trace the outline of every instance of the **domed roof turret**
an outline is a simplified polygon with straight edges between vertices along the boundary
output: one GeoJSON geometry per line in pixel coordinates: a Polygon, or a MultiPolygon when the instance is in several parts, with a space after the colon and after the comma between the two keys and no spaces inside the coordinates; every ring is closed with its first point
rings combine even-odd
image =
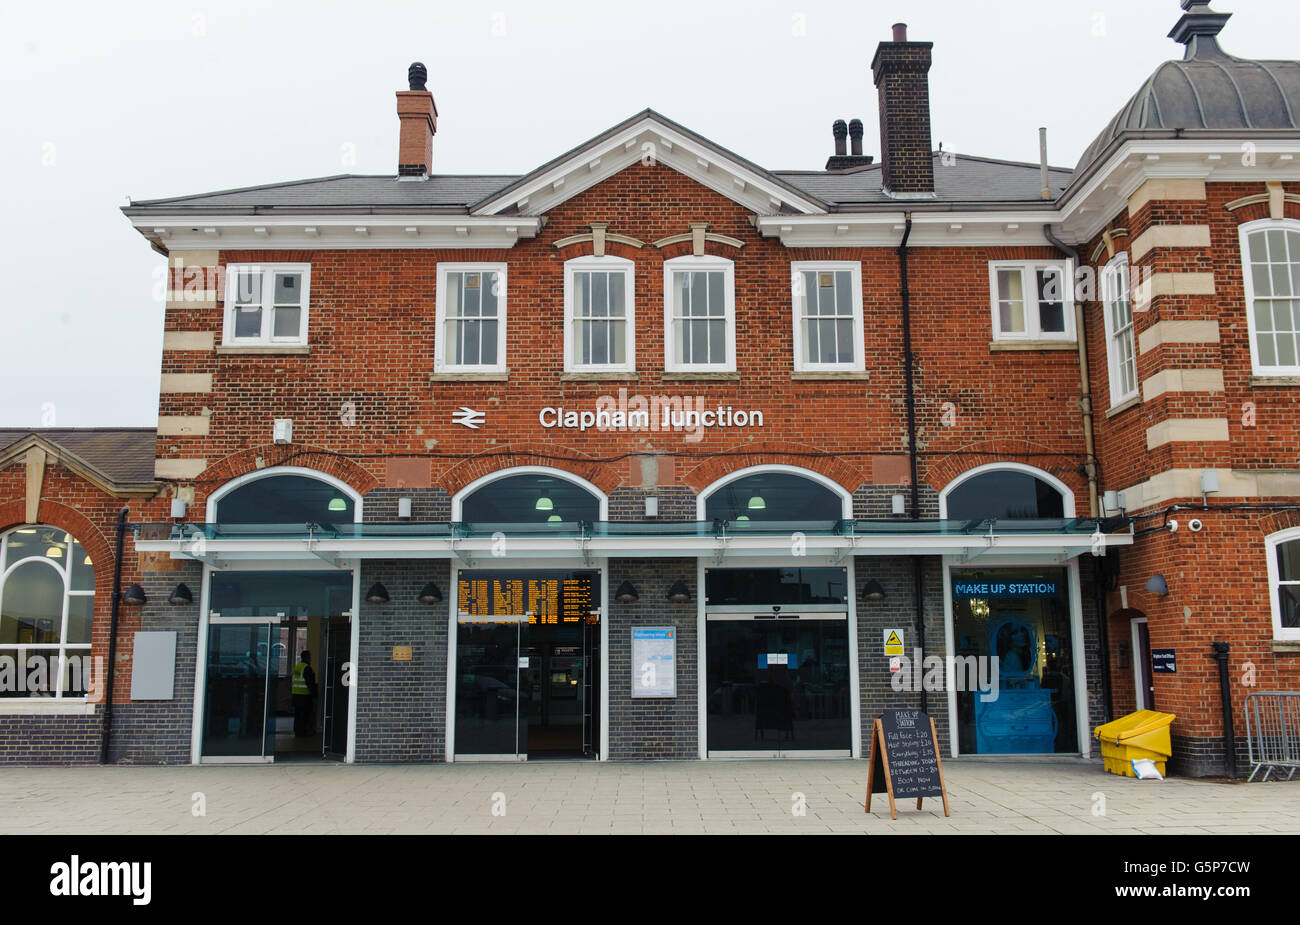
{"type": "Polygon", "coordinates": [[[1231,15],[1210,10],[1208,0],[1180,0],[1184,14],[1168,35],[1187,47],[1183,59],[1168,61],[1160,65],[1085,151],[1074,172],[1074,182],[1079,182],[1128,138],[1231,137],[1245,139],[1265,137],[1294,136],[1300,128],[1300,61],[1258,61],[1236,58],[1223,51],[1216,38],[1231,15]]]}

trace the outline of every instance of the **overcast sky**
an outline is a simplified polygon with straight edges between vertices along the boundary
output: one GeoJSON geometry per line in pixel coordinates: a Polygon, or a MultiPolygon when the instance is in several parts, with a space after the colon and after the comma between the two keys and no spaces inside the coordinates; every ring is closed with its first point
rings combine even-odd
{"type": "MultiPolygon", "coordinates": [[[[1048,126],[1051,163],[1069,167],[1157,64],[1182,52],[1166,35],[1181,14],[1177,0],[861,0],[586,2],[234,2],[6,3],[0,16],[2,238],[0,252],[0,426],[152,426],[156,423],[163,308],[153,297],[153,273],[163,263],[118,211],[128,196],[138,200],[343,173],[394,174],[398,128],[394,98],[413,59],[425,62],[439,114],[433,161],[435,173],[524,173],[647,106],[769,169],[821,169],[832,148],[831,122],[862,118],[866,153],[878,154],[878,115],[869,66],[876,45],[898,20],[908,22],[910,39],[935,42],[930,78],[934,143],[962,153],[1037,162],[1037,126],[1048,126]]],[[[1293,0],[1217,0],[1216,9],[1235,12],[1220,39],[1228,53],[1251,58],[1300,58],[1300,5],[1293,0]]]]}

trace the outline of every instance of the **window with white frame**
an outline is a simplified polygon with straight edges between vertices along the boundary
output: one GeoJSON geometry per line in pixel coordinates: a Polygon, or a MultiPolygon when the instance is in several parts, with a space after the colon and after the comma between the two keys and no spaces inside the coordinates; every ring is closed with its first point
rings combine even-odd
{"type": "Polygon", "coordinates": [[[223,343],[227,345],[306,345],[309,302],[310,267],[306,264],[262,264],[258,265],[231,265],[226,268],[225,318],[223,343]]]}
{"type": "Polygon", "coordinates": [[[504,372],[506,368],[506,264],[439,264],[436,306],[437,341],[435,345],[435,370],[441,372],[504,372]]]}
{"type": "Polygon", "coordinates": [[[1300,528],[1293,528],[1267,538],[1268,570],[1271,591],[1274,632],[1274,638],[1280,640],[1300,640],[1300,528]]]}
{"type": "Polygon", "coordinates": [[[991,262],[990,267],[994,340],[1017,341],[1035,340],[1056,341],[1071,341],[1075,339],[1072,296],[1068,263],[1061,261],[1034,262],[991,262]]]}
{"type": "Polygon", "coordinates": [[[1102,275],[1102,294],[1108,361],[1111,408],[1138,395],[1134,324],[1130,290],[1129,262],[1126,254],[1120,253],[1105,266],[1102,275]]]}
{"type": "Polygon", "coordinates": [[[1254,373],[1264,375],[1300,375],[1300,222],[1288,220],[1247,223],[1241,230],[1249,329],[1254,373]]]}
{"type": "Polygon", "coordinates": [[[665,261],[665,315],[666,319],[665,362],[667,371],[729,372],[735,370],[734,264],[728,259],[705,256],[685,256],[665,261]]]}
{"type": "Polygon", "coordinates": [[[566,261],[565,269],[565,371],[619,371],[630,372],[635,370],[634,328],[634,265],[631,260],[610,256],[587,256],[566,261]]]}
{"type": "Polygon", "coordinates": [[[836,262],[820,263],[796,262],[792,264],[795,371],[859,371],[864,370],[863,323],[861,265],[857,262],[836,262]]]}
{"type": "Polygon", "coordinates": [[[92,667],[90,651],[95,584],[93,562],[80,542],[64,530],[52,526],[36,525],[14,528],[0,537],[0,659],[11,659],[14,670],[0,673],[15,683],[0,685],[0,698],[83,698],[91,684],[103,685],[103,672],[92,667]]]}

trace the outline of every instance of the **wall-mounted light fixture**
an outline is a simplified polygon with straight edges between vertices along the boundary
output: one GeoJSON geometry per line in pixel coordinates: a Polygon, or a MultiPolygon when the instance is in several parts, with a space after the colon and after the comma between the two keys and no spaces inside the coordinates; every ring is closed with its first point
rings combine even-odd
{"type": "Polygon", "coordinates": [[[123,593],[121,599],[123,603],[134,606],[141,606],[147,602],[147,598],[140,584],[132,583],[123,593]]]}
{"type": "Polygon", "coordinates": [[[179,583],[168,598],[169,604],[176,606],[189,605],[193,603],[193,596],[191,591],[185,583],[179,583]]]}
{"type": "Polygon", "coordinates": [[[379,582],[375,582],[367,593],[366,598],[367,602],[372,603],[388,603],[390,599],[387,589],[379,582]]]}
{"type": "Polygon", "coordinates": [[[1169,591],[1168,585],[1165,576],[1161,573],[1157,573],[1150,578],[1144,587],[1146,591],[1159,595],[1167,595],[1169,591]]]}
{"type": "Polygon", "coordinates": [[[434,582],[428,582],[421,591],[418,597],[418,602],[426,605],[430,605],[442,602],[443,596],[440,590],[434,582]]]}
{"type": "Polygon", "coordinates": [[[681,580],[677,580],[672,584],[667,593],[666,598],[669,602],[676,603],[685,603],[691,600],[690,592],[685,582],[681,580]]]}
{"type": "Polygon", "coordinates": [[[863,586],[861,594],[863,600],[876,601],[882,600],[886,597],[884,590],[880,583],[875,579],[871,579],[863,586]]]}
{"type": "Polygon", "coordinates": [[[615,600],[621,603],[633,603],[639,600],[639,593],[630,581],[624,580],[618,587],[615,593],[615,600]]]}

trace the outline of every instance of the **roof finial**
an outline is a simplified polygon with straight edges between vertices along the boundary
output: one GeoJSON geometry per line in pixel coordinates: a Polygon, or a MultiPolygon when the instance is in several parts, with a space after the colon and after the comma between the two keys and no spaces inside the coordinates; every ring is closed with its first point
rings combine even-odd
{"type": "Polygon", "coordinates": [[[1179,0],[1184,13],[1168,35],[1176,41],[1186,46],[1184,60],[1226,55],[1217,43],[1217,37],[1232,14],[1215,12],[1209,8],[1210,0],[1179,0]]]}

